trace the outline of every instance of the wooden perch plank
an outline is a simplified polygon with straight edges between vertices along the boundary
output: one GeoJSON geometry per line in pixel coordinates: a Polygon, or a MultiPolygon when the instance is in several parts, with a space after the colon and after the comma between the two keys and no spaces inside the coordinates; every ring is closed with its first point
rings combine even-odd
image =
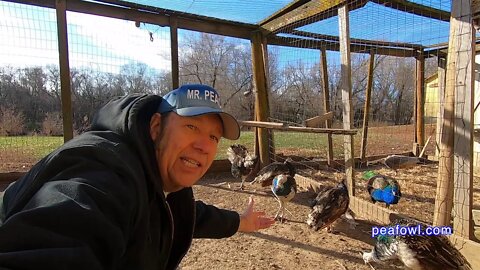
{"type": "Polygon", "coordinates": [[[250,121],[237,121],[242,126],[248,126],[260,128],[266,128],[279,130],[290,131],[302,132],[311,133],[322,133],[333,134],[352,135],[356,135],[358,130],[352,129],[332,129],[324,128],[302,127],[294,127],[281,123],[270,122],[250,121]]]}
{"type": "Polygon", "coordinates": [[[329,112],[322,115],[321,115],[305,120],[305,126],[308,127],[318,127],[321,125],[319,124],[324,124],[325,121],[333,119],[333,112],[329,112]]]}
{"type": "Polygon", "coordinates": [[[272,129],[279,128],[287,126],[286,124],[282,123],[271,122],[253,121],[238,121],[238,123],[242,126],[247,126],[263,128],[270,128],[272,129]]]}

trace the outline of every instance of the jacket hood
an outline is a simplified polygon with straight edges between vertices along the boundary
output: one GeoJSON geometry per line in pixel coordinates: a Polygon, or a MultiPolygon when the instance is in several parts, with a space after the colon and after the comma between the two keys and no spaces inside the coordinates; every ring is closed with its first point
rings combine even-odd
{"type": "Polygon", "coordinates": [[[145,168],[146,177],[152,181],[158,194],[163,194],[163,189],[160,182],[160,177],[157,165],[154,149],[154,144],[150,136],[150,121],[151,117],[156,111],[163,98],[157,95],[141,94],[132,94],[124,96],[118,97],[111,100],[98,111],[93,120],[91,128],[92,131],[111,131],[121,135],[132,148],[133,152],[137,152],[145,168]]]}

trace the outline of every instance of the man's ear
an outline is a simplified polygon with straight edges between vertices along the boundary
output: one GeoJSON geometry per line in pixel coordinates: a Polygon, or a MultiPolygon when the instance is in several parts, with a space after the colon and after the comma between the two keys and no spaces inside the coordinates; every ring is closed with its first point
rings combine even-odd
{"type": "Polygon", "coordinates": [[[161,119],[161,115],[160,113],[156,113],[151,117],[150,124],[150,133],[152,141],[155,141],[158,136],[160,135],[161,119]]]}

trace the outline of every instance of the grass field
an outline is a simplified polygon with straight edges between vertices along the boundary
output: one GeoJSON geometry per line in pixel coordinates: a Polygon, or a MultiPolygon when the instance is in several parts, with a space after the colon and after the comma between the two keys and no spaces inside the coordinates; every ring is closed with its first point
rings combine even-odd
{"type": "Polygon", "coordinates": [[[29,154],[36,158],[40,158],[44,156],[56,148],[60,146],[63,142],[63,137],[55,136],[20,136],[10,137],[0,136],[0,147],[1,151],[14,152],[29,154]]]}
{"type": "MultiPolygon", "coordinates": [[[[63,137],[33,136],[19,136],[17,137],[0,137],[0,172],[18,171],[22,171],[30,167],[41,158],[59,146],[63,143],[63,137]]],[[[294,155],[303,157],[323,159],[327,156],[327,134],[321,134],[274,131],[275,150],[275,154],[294,155]]],[[[404,152],[412,150],[413,136],[413,126],[390,126],[388,127],[378,127],[370,128],[368,138],[367,155],[404,152]]],[[[226,159],[226,150],[228,146],[234,143],[238,143],[246,145],[248,149],[253,151],[254,141],[254,132],[250,131],[242,131],[240,139],[235,141],[224,139],[221,140],[218,152],[216,159],[226,159]]],[[[335,158],[343,158],[343,135],[333,135],[333,149],[335,158]]],[[[434,131],[427,129],[426,136],[434,135],[427,149],[427,154],[431,154],[434,149],[434,142],[435,136],[434,131]]],[[[360,131],[354,138],[355,156],[359,156],[361,135],[360,131]]]]}

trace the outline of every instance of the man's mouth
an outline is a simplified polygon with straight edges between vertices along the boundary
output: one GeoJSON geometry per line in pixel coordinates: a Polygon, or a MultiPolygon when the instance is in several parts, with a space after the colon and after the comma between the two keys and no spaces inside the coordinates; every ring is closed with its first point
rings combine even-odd
{"type": "Polygon", "coordinates": [[[186,166],[189,167],[196,168],[201,166],[201,165],[198,161],[191,159],[183,157],[181,159],[186,166]]]}

